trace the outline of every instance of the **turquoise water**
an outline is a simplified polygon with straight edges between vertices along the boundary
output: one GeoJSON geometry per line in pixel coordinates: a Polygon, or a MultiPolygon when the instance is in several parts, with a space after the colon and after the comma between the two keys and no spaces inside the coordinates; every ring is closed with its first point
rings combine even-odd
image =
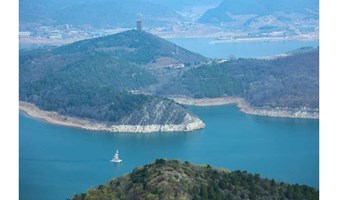
{"type": "Polygon", "coordinates": [[[295,119],[259,117],[242,114],[233,104],[228,106],[206,107],[188,107],[191,111],[199,116],[207,124],[205,129],[191,133],[117,134],[101,132],[95,132],[49,124],[20,114],[20,163],[19,167],[20,173],[20,200],[31,200],[66,199],[77,193],[85,192],[90,187],[104,183],[112,178],[130,172],[136,167],[153,161],[158,158],[165,158],[187,160],[196,163],[207,163],[215,167],[223,167],[233,170],[246,170],[253,173],[258,173],[262,176],[285,182],[307,184],[318,188],[319,182],[319,121],[295,119]],[[109,162],[115,151],[118,147],[123,162],[117,165],[109,162]]]}
{"type": "Polygon", "coordinates": [[[174,39],[167,39],[172,42],[189,50],[211,58],[220,58],[227,59],[231,54],[238,58],[260,57],[271,56],[281,54],[303,47],[319,47],[319,41],[285,41],[263,42],[237,42],[221,43],[211,44],[210,42],[214,40],[214,38],[172,38],[174,39]]]}

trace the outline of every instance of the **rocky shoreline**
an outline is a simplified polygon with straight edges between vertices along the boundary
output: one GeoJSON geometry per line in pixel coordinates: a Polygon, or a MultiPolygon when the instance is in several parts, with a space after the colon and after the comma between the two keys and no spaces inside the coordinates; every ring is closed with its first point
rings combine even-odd
{"type": "Polygon", "coordinates": [[[180,104],[186,105],[203,106],[215,106],[231,104],[236,104],[240,111],[248,114],[261,116],[274,117],[294,118],[309,119],[319,119],[319,110],[314,110],[307,108],[296,109],[282,108],[258,108],[250,106],[243,98],[237,97],[221,97],[219,98],[205,98],[201,99],[187,98],[170,98],[180,104]]]}
{"type": "Polygon", "coordinates": [[[108,125],[104,123],[94,122],[74,117],[69,117],[60,115],[56,112],[42,110],[33,104],[26,102],[20,101],[19,107],[20,111],[21,111],[34,118],[38,119],[54,124],[65,126],[81,128],[83,129],[97,131],[122,132],[142,133],[163,132],[187,132],[195,130],[204,128],[205,124],[199,119],[189,114],[186,115],[183,123],[179,124],[166,124],[162,125],[158,124],[144,125],[108,125]]]}

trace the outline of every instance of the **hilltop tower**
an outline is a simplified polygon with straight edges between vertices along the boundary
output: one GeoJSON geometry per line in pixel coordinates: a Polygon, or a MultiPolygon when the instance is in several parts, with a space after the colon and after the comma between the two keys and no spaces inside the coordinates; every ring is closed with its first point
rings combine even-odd
{"type": "Polygon", "coordinates": [[[143,20],[139,19],[136,21],[137,29],[138,31],[142,31],[142,21],[143,20]]]}

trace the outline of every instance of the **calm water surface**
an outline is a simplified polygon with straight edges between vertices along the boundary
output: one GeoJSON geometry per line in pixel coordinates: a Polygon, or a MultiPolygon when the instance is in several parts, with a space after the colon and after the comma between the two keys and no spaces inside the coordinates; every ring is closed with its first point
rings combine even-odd
{"type": "Polygon", "coordinates": [[[303,47],[319,47],[319,41],[285,41],[263,42],[240,42],[218,43],[214,44],[210,43],[215,39],[213,38],[173,38],[171,39],[166,39],[172,42],[189,50],[211,58],[222,58],[227,59],[231,55],[232,55],[238,58],[241,57],[241,58],[260,57],[271,56],[281,54],[303,47]]]}
{"type": "Polygon", "coordinates": [[[204,107],[188,107],[191,111],[199,116],[206,124],[206,129],[190,133],[118,134],[99,132],[95,132],[72,128],[53,125],[30,118],[20,113],[20,200],[33,200],[64,199],[69,198],[76,193],[84,192],[90,187],[107,182],[113,177],[119,176],[132,171],[135,167],[151,162],[158,158],[165,158],[187,160],[196,163],[207,163],[215,167],[224,167],[234,171],[238,169],[261,174],[261,176],[292,183],[307,184],[318,188],[319,182],[319,121],[295,119],[259,117],[242,114],[234,105],[228,106],[204,107]],[[109,162],[118,147],[123,162],[117,165],[109,162]]]}

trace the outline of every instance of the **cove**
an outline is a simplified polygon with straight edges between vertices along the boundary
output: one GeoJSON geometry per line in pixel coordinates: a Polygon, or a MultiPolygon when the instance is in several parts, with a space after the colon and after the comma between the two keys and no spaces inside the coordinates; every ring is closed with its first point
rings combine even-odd
{"type": "Polygon", "coordinates": [[[74,128],[54,125],[30,118],[23,114],[19,113],[19,146],[19,181],[20,199],[29,200],[67,199],[78,193],[84,192],[91,187],[104,183],[115,177],[131,172],[133,168],[153,161],[158,158],[169,158],[201,164],[207,163],[215,167],[222,167],[232,170],[245,170],[252,173],[259,173],[262,177],[273,178],[278,181],[282,181],[291,183],[306,184],[318,188],[319,184],[319,120],[294,119],[282,118],[273,118],[247,115],[239,111],[235,105],[200,107],[189,106],[188,109],[202,119],[206,125],[205,129],[189,133],[164,133],[142,134],[95,132],[74,128]],[[118,147],[122,163],[116,165],[109,162],[118,147]]]}

